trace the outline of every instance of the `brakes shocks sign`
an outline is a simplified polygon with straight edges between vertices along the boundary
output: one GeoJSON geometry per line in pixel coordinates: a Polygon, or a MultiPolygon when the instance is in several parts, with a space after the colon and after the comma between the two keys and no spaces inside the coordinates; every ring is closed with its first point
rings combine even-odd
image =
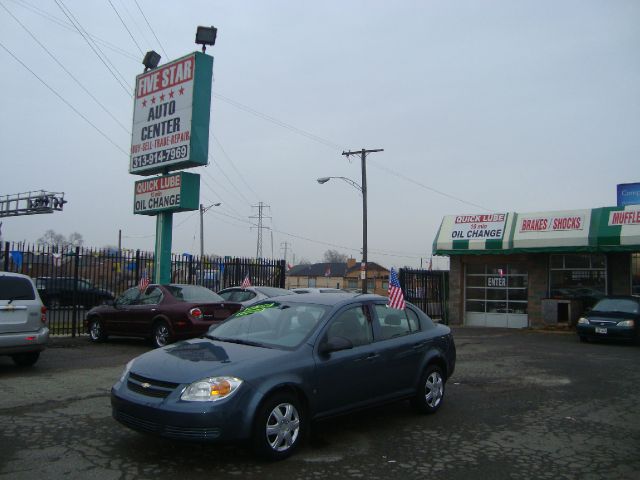
{"type": "Polygon", "coordinates": [[[154,215],[162,211],[181,211],[196,210],[200,207],[198,203],[199,195],[199,175],[185,172],[179,172],[174,174],[150,178],[135,182],[134,203],[134,214],[154,215]]]}
{"type": "Polygon", "coordinates": [[[196,52],[137,76],[136,81],[129,174],[150,175],[167,171],[206,165],[208,161],[208,148],[213,58],[200,52],[196,52]]]}

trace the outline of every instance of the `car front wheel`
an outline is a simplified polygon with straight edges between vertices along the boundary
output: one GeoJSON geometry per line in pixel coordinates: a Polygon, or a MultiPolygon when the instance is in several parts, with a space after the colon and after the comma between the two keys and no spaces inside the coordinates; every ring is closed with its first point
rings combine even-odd
{"type": "Polygon", "coordinates": [[[304,423],[302,415],[302,409],[298,400],[294,395],[282,393],[273,396],[263,403],[257,414],[254,430],[253,443],[255,452],[262,457],[271,460],[281,460],[290,456],[298,446],[301,441],[304,430],[304,423]]]}
{"type": "Polygon", "coordinates": [[[415,408],[422,413],[435,413],[441,405],[444,398],[445,388],[445,380],[441,368],[435,365],[429,365],[422,376],[415,396],[412,403],[415,408]]]}
{"type": "Polygon", "coordinates": [[[102,342],[106,340],[107,336],[101,321],[98,319],[91,319],[89,325],[89,337],[92,342],[102,342]]]}
{"type": "Polygon", "coordinates": [[[171,340],[171,336],[170,332],[169,327],[165,321],[159,321],[154,324],[152,336],[152,342],[155,348],[160,348],[165,346],[169,344],[171,340]]]}

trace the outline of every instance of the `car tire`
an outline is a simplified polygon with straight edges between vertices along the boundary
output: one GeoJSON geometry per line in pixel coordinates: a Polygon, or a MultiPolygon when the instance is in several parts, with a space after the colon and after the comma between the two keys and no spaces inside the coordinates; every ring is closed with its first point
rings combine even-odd
{"type": "Polygon", "coordinates": [[[580,335],[579,337],[579,341],[582,343],[588,343],[588,340],[586,336],[580,335]]]}
{"type": "Polygon", "coordinates": [[[105,331],[104,326],[100,319],[96,318],[89,320],[88,330],[89,336],[90,341],[96,343],[103,342],[107,339],[107,335],[105,331]]]}
{"type": "Polygon", "coordinates": [[[254,453],[268,461],[283,460],[295,452],[301,442],[306,429],[304,414],[299,401],[295,395],[287,393],[281,393],[272,396],[262,403],[256,414],[252,440],[254,453]]]}
{"type": "Polygon", "coordinates": [[[440,407],[444,399],[445,389],[445,379],[441,368],[436,365],[429,365],[421,376],[417,391],[412,401],[413,407],[421,413],[430,414],[435,413],[440,407]]]}
{"type": "Polygon", "coordinates": [[[11,356],[13,361],[17,366],[24,367],[29,367],[34,365],[37,361],[41,352],[30,352],[26,353],[15,354],[11,356]]]}
{"type": "Polygon", "coordinates": [[[151,338],[152,343],[155,348],[161,348],[171,343],[171,333],[168,325],[165,321],[161,320],[154,323],[151,338]]]}

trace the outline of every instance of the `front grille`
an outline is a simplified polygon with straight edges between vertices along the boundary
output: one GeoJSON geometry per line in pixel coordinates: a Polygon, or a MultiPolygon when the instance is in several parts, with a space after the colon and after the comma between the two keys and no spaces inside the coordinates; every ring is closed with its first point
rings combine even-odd
{"type": "Polygon", "coordinates": [[[180,385],[175,383],[152,379],[133,373],[129,373],[129,378],[127,384],[128,389],[139,394],[157,398],[165,398],[180,385]]]}
{"type": "Polygon", "coordinates": [[[221,429],[216,427],[189,427],[166,425],[153,421],[141,419],[114,409],[113,412],[113,417],[124,425],[135,430],[162,435],[171,438],[187,440],[214,440],[220,437],[221,433],[221,429]]]}

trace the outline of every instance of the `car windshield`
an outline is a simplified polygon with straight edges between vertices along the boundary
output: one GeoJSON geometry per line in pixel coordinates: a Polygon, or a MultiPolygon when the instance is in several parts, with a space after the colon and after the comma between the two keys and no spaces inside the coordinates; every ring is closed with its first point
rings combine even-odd
{"type": "Polygon", "coordinates": [[[601,300],[594,306],[593,311],[606,312],[615,312],[635,314],[639,314],[639,305],[637,301],[631,299],[617,298],[606,298],[601,300]]]}
{"type": "Polygon", "coordinates": [[[220,325],[211,327],[208,333],[208,337],[218,340],[261,345],[268,347],[285,348],[294,348],[300,345],[316,327],[330,307],[323,305],[294,303],[290,304],[279,302],[262,302],[239,312],[220,325]]]}
{"type": "Polygon", "coordinates": [[[293,294],[294,293],[289,290],[279,288],[275,287],[254,287],[256,291],[257,291],[269,297],[273,297],[283,295],[293,294]]]}
{"type": "Polygon", "coordinates": [[[175,299],[179,301],[192,303],[193,302],[224,302],[225,300],[215,293],[205,287],[192,285],[167,285],[166,288],[172,295],[175,299]]]}

